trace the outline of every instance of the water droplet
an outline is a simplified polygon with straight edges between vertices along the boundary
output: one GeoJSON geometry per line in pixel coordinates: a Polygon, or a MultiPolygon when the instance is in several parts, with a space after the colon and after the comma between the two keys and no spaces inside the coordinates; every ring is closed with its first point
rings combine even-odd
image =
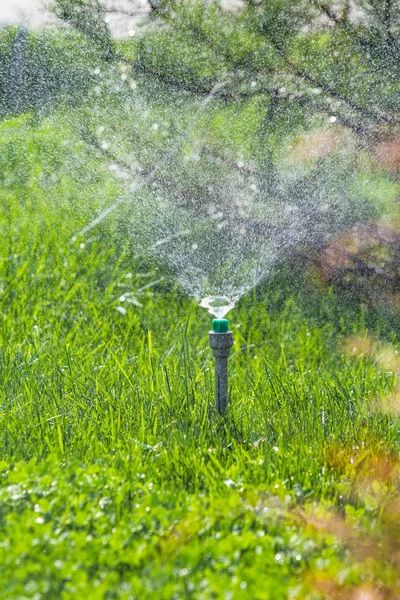
{"type": "Polygon", "coordinates": [[[231,479],[228,479],[224,481],[224,483],[227,487],[231,487],[235,486],[235,482],[231,479]]]}

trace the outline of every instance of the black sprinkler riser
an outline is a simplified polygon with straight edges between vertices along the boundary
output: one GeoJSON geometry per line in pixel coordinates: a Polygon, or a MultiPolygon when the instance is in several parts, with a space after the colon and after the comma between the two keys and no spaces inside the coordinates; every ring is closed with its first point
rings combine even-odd
{"type": "Polygon", "coordinates": [[[221,332],[210,331],[209,336],[209,341],[215,360],[216,407],[219,413],[223,414],[227,408],[229,399],[228,392],[228,359],[233,343],[233,336],[231,331],[221,332]]]}

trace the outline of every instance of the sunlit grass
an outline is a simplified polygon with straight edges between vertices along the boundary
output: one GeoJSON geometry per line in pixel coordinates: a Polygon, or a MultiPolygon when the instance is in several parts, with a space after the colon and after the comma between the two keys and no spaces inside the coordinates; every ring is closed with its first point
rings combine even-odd
{"type": "Polygon", "coordinates": [[[2,156],[14,156],[15,163],[3,177],[0,195],[0,469],[2,476],[0,495],[0,598],[82,598],[90,588],[90,598],[326,598],[342,590],[375,589],[379,576],[383,587],[392,585],[394,575],[387,555],[377,555],[377,569],[370,572],[364,556],[344,552],[354,541],[345,528],[326,526],[306,515],[329,504],[332,523],[338,523],[337,509],[345,509],[353,521],[360,506],[365,523],[383,516],[382,503],[393,494],[397,479],[374,474],[375,485],[365,481],[374,468],[361,470],[360,464],[375,465],[398,455],[399,423],[393,411],[376,409],[376,399],[396,394],[397,346],[370,341],[390,332],[390,327],[358,306],[344,304],[332,293],[318,289],[287,270],[242,300],[230,316],[235,342],[230,361],[231,404],[226,417],[219,417],[214,408],[213,365],[208,343],[209,316],[170,282],[161,266],[158,272],[139,260],[116,217],[86,238],[71,239],[105,198],[117,197],[120,189],[111,176],[67,130],[61,138],[50,126],[31,124],[29,117],[3,124],[2,156]]]}

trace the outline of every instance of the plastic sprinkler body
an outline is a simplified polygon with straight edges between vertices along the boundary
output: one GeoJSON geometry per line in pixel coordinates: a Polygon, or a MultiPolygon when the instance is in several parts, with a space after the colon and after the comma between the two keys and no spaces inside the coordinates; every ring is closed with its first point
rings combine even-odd
{"type": "Polygon", "coordinates": [[[217,409],[221,414],[225,412],[228,404],[228,358],[233,342],[233,338],[232,333],[229,329],[229,324],[227,319],[214,319],[212,323],[212,329],[209,333],[209,342],[215,358],[215,371],[216,393],[216,405],[217,409]]]}

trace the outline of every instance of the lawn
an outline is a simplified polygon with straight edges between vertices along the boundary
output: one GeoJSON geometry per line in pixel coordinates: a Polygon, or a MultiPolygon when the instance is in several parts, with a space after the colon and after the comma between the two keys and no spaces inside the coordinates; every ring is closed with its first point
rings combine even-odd
{"type": "Polygon", "coordinates": [[[213,362],[207,339],[211,318],[176,284],[162,264],[158,269],[137,253],[117,214],[84,236],[75,236],[98,212],[105,197],[110,204],[124,193],[104,158],[87,146],[71,125],[68,107],[38,117],[34,111],[2,119],[0,133],[0,599],[9,600],[191,598],[202,599],[313,599],[334,598],[379,600],[399,597],[398,495],[400,430],[398,416],[378,403],[397,394],[397,329],[391,318],[322,285],[315,271],[288,264],[243,298],[229,316],[235,342],[230,361],[230,408],[224,417],[214,409],[213,362]]]}

